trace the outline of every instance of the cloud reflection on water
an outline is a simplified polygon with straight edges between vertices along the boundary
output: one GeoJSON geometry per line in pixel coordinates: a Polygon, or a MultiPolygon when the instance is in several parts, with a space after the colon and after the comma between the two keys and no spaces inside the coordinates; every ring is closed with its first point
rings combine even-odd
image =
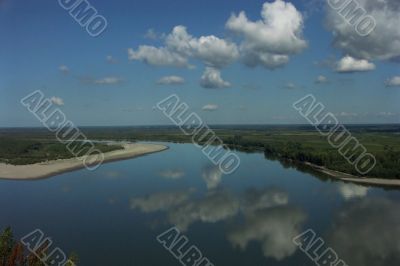
{"type": "Polygon", "coordinates": [[[369,265],[377,266],[400,265],[400,204],[389,199],[381,198],[367,198],[346,204],[338,213],[335,219],[333,227],[328,234],[329,238],[329,244],[336,250],[339,255],[348,265],[355,266],[364,266],[369,265]]]}
{"type": "Polygon", "coordinates": [[[213,190],[206,192],[201,198],[192,196],[193,189],[176,192],[165,192],[153,194],[145,197],[140,197],[131,199],[131,208],[140,210],[147,213],[161,211],[166,212],[166,217],[169,223],[176,226],[182,231],[188,230],[193,223],[200,222],[204,223],[229,222],[234,225],[227,233],[227,238],[234,247],[238,247],[245,250],[249,242],[254,241],[260,242],[264,256],[281,260],[287,257],[293,255],[296,250],[296,246],[292,243],[292,239],[301,232],[302,223],[306,220],[306,213],[298,208],[289,205],[289,197],[287,192],[276,188],[268,188],[260,189],[250,188],[239,194],[235,194],[228,190],[213,190]],[[241,223],[237,222],[242,219],[241,223]]]}

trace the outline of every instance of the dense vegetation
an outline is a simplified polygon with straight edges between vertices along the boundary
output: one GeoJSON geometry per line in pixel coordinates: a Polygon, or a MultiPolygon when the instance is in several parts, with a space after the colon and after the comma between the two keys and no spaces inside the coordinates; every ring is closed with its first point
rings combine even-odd
{"type": "MultiPolygon", "coordinates": [[[[35,254],[29,252],[22,243],[14,239],[12,231],[10,227],[9,227],[0,232],[0,266],[45,266],[46,264],[41,261],[35,254]]],[[[69,258],[74,264],[78,263],[77,254],[71,254],[69,258]]],[[[37,251],[38,254],[42,254],[46,252],[43,247],[39,247],[37,251]]],[[[72,263],[67,262],[64,266],[72,266],[72,263]]]]}
{"type": "MultiPolygon", "coordinates": [[[[266,157],[277,158],[283,160],[291,160],[299,162],[308,162],[334,170],[358,176],[360,175],[352,164],[348,163],[346,159],[338,152],[338,149],[331,147],[325,138],[316,134],[311,135],[297,134],[295,135],[278,136],[272,135],[267,137],[245,136],[234,136],[223,141],[231,147],[249,151],[256,150],[263,150],[266,157]]],[[[396,135],[393,136],[378,134],[374,136],[365,134],[357,134],[357,138],[368,149],[366,150],[375,156],[377,163],[368,176],[373,177],[395,179],[400,179],[400,136],[396,135]]]]}
{"type": "MultiPolygon", "coordinates": [[[[326,138],[320,135],[313,127],[307,126],[214,126],[213,129],[223,142],[232,148],[250,152],[263,152],[269,157],[300,162],[309,162],[335,170],[351,174],[358,175],[353,165],[349,164],[339,153],[337,149],[331,147],[326,138]]],[[[368,175],[372,177],[385,178],[400,178],[400,125],[348,125],[348,129],[357,140],[367,148],[368,152],[374,155],[377,160],[376,166],[368,175]]],[[[178,142],[183,143],[191,142],[191,136],[185,136],[177,127],[94,127],[90,128],[80,128],[89,139],[104,140],[154,141],[178,142]]],[[[16,158],[20,155],[10,153],[8,157],[2,156],[2,140],[11,135],[17,139],[43,140],[52,138],[52,134],[43,129],[0,129],[0,158],[16,158]]],[[[10,151],[14,151],[12,145],[10,151]]]]}
{"type": "MultiPolygon", "coordinates": [[[[49,160],[66,159],[74,157],[72,153],[67,148],[67,146],[55,140],[47,140],[25,139],[10,137],[0,137],[0,162],[16,165],[32,164],[49,160]]],[[[104,152],[120,149],[122,149],[122,147],[114,145],[108,145],[96,143],[95,147],[104,152]]],[[[90,148],[90,144],[85,144],[79,147],[83,154],[85,154],[90,148]]]]}

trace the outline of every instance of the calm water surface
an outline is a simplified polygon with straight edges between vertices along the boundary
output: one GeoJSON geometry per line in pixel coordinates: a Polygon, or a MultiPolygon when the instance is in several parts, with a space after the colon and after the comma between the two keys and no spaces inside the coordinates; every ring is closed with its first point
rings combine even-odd
{"type": "Polygon", "coordinates": [[[292,243],[292,238],[310,228],[323,238],[327,246],[333,247],[341,258],[350,266],[400,265],[400,195],[399,191],[364,187],[318,178],[314,175],[283,166],[278,162],[265,159],[262,154],[249,154],[237,152],[242,162],[240,167],[233,175],[223,176],[197,148],[189,144],[167,144],[170,150],[134,159],[106,164],[93,172],[81,170],[38,181],[14,181],[0,180],[0,228],[11,225],[17,238],[38,228],[51,237],[55,244],[68,253],[74,251],[80,256],[80,265],[106,266],[125,266],[182,265],[155,239],[158,235],[173,226],[178,227],[188,238],[214,265],[234,266],[289,265],[316,265],[292,243]]]}

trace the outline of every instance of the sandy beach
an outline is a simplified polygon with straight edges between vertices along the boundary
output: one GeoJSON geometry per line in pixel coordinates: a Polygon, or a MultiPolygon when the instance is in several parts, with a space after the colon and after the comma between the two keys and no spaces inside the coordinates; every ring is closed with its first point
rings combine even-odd
{"type": "MultiPolygon", "coordinates": [[[[73,158],[69,159],[57,160],[27,165],[13,165],[0,163],[0,179],[30,180],[44,178],[67,172],[84,168],[82,159],[78,158],[73,158]]],[[[128,159],[148,154],[162,151],[169,148],[166,146],[157,144],[139,143],[120,143],[125,149],[108,152],[104,154],[104,159],[103,164],[109,162],[128,159]]]]}
{"type": "Polygon", "coordinates": [[[389,179],[377,178],[363,177],[359,177],[341,172],[328,169],[324,167],[319,166],[309,163],[304,163],[309,166],[320,172],[330,176],[334,178],[339,179],[346,182],[356,183],[356,184],[373,186],[384,187],[400,187],[400,180],[398,179],[389,179]]]}

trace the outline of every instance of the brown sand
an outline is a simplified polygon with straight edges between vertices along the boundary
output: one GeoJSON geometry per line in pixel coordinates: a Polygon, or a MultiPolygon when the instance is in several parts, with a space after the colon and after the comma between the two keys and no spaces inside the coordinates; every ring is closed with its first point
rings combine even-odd
{"type": "MultiPolygon", "coordinates": [[[[55,160],[46,162],[27,165],[13,165],[0,163],[0,179],[10,179],[23,180],[38,179],[52,176],[66,172],[81,169],[85,167],[81,158],[72,158],[70,159],[55,160]]],[[[104,159],[103,163],[127,159],[161,151],[168,149],[168,147],[163,145],[142,143],[120,143],[125,149],[113,151],[104,154],[104,159]]],[[[90,156],[87,161],[90,161],[90,156]]]]}

